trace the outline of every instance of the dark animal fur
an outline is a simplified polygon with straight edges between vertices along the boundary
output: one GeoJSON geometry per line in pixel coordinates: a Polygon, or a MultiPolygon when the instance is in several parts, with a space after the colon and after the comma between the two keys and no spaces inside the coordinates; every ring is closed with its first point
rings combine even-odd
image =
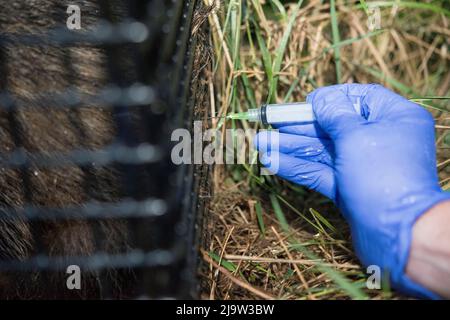
{"type": "MultiPolygon", "coordinates": [[[[26,47],[9,45],[0,49],[0,56],[5,62],[0,64],[0,90],[7,90],[28,105],[18,105],[16,115],[19,131],[18,138],[14,136],[10,115],[5,111],[0,111],[0,154],[8,154],[21,146],[29,153],[39,152],[43,153],[64,152],[79,148],[97,149],[112,143],[117,132],[110,111],[100,108],[81,108],[75,111],[58,109],[51,105],[37,106],[33,100],[41,92],[58,92],[74,86],[84,93],[95,93],[109,81],[106,71],[105,53],[97,48],[26,47]],[[65,54],[71,57],[74,74],[67,74],[65,54]]],[[[39,252],[52,256],[88,256],[97,251],[122,252],[128,249],[128,242],[125,222],[116,220],[86,221],[82,220],[31,222],[22,219],[12,221],[0,220],[0,260],[23,260],[39,252]],[[94,231],[100,232],[100,243],[94,236],[94,231]]],[[[114,201],[121,197],[119,174],[113,167],[95,167],[83,170],[74,166],[62,168],[42,170],[38,168],[30,168],[24,173],[17,169],[0,168],[0,208],[5,207],[21,208],[27,201],[37,206],[60,207],[82,203],[89,200],[114,201]],[[23,181],[24,176],[29,178],[31,186],[31,197],[26,199],[23,181]],[[87,193],[84,183],[87,174],[90,178],[87,193]]],[[[0,298],[20,298],[24,299],[43,298],[101,298],[100,277],[108,282],[114,297],[125,297],[127,293],[121,291],[123,279],[129,276],[110,270],[102,276],[93,272],[83,273],[82,291],[70,291],[66,289],[65,273],[47,274],[38,272],[26,273],[0,273],[0,298]]],[[[47,30],[65,26],[67,16],[66,11],[68,4],[79,4],[82,11],[82,28],[88,28],[98,21],[100,11],[96,1],[26,0],[0,0],[0,29],[1,33],[38,34],[47,30]]],[[[118,20],[125,14],[124,5],[118,1],[114,6],[118,20]]]]}

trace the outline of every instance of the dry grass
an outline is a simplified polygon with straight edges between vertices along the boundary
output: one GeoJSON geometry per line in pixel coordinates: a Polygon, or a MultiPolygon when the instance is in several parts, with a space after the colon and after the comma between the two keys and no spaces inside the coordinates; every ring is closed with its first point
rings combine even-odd
{"type": "MultiPolygon", "coordinates": [[[[210,17],[212,36],[211,44],[215,50],[213,81],[209,88],[215,98],[211,107],[211,113],[225,114],[229,112],[245,110],[265,102],[300,101],[314,88],[339,82],[381,83],[410,98],[418,98],[420,103],[434,112],[437,120],[437,141],[440,177],[444,188],[450,188],[448,151],[450,143],[450,117],[445,107],[447,100],[423,100],[424,96],[449,96],[450,81],[448,44],[450,37],[448,11],[440,10],[438,5],[434,8],[410,8],[406,5],[381,7],[382,29],[374,32],[367,31],[367,13],[358,1],[336,1],[339,38],[332,34],[332,12],[330,2],[316,0],[304,1],[296,15],[296,1],[281,5],[280,1],[234,0],[223,3],[210,17]],[[290,33],[286,33],[291,16],[295,19],[290,33]],[[282,43],[288,35],[285,51],[282,43]]],[[[208,219],[208,228],[212,236],[203,253],[207,266],[203,273],[205,287],[202,298],[211,299],[337,299],[360,298],[383,299],[400,297],[387,289],[379,291],[365,289],[366,274],[360,267],[353,253],[347,225],[330,202],[317,194],[273,177],[261,178],[254,175],[257,166],[221,165],[214,168],[214,197],[208,219]]],[[[249,123],[234,121],[222,127],[249,127],[249,123]]],[[[221,124],[213,119],[212,126],[216,127],[221,124]]]]}

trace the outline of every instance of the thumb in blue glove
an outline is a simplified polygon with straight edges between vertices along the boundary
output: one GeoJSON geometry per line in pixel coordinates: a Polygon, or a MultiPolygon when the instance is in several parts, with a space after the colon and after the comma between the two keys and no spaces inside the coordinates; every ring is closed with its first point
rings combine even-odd
{"type": "Polygon", "coordinates": [[[255,140],[256,148],[267,147],[267,139],[279,140],[279,150],[267,153],[260,158],[263,164],[278,168],[276,175],[322,193],[334,201],[350,224],[354,246],[357,254],[364,265],[378,265],[384,272],[388,272],[393,286],[407,293],[421,297],[438,298],[435,294],[413,282],[405,273],[411,241],[412,228],[416,220],[431,207],[442,201],[450,198],[450,194],[440,191],[436,168],[436,156],[433,118],[429,112],[417,105],[379,85],[346,84],[321,88],[310,94],[307,101],[312,104],[317,122],[312,124],[280,126],[278,132],[259,134],[255,140]],[[358,101],[361,106],[361,114],[356,113],[353,106],[358,101]]]}

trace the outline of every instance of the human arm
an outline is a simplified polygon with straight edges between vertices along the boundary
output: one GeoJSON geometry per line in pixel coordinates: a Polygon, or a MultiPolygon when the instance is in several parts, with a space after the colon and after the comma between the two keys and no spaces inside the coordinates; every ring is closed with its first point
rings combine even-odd
{"type": "Polygon", "coordinates": [[[450,299],[450,202],[439,203],[439,204],[426,212],[414,225],[411,246],[406,272],[411,279],[445,298],[450,299]]]}
{"type": "Polygon", "coordinates": [[[450,194],[442,191],[439,186],[436,168],[436,155],[434,129],[434,121],[429,112],[417,105],[379,85],[348,84],[321,88],[308,95],[308,102],[312,104],[317,122],[312,124],[278,126],[279,132],[260,133],[255,142],[259,150],[268,150],[260,158],[263,164],[277,169],[275,173],[284,178],[320,192],[334,201],[350,224],[356,254],[365,266],[376,265],[389,274],[393,286],[409,294],[422,297],[437,298],[436,294],[411,279],[406,271],[415,223],[421,216],[443,201],[450,199],[450,194]],[[278,141],[277,150],[272,150],[267,141],[278,141]],[[353,106],[358,101],[361,107],[361,114],[356,113],[353,106]]]}

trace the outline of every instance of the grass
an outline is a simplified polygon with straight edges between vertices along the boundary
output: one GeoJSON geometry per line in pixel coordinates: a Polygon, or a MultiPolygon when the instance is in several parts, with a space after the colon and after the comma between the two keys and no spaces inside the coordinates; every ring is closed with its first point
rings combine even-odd
{"type": "MultiPolygon", "coordinates": [[[[276,96],[277,88],[279,80],[279,75],[284,57],[287,45],[291,35],[294,24],[296,21],[299,10],[303,0],[300,0],[294,8],[289,18],[289,20],[278,47],[276,48],[275,52],[275,56],[271,73],[272,77],[269,81],[269,95],[267,101],[269,103],[276,103],[276,96]]],[[[258,37],[261,38],[261,36],[258,37]]]]}
{"type": "MultiPolygon", "coordinates": [[[[400,1],[371,1],[370,4],[371,6],[380,7],[392,7],[396,6],[401,7],[412,9],[419,9],[433,12],[438,14],[442,14],[450,18],[450,11],[444,7],[445,3],[443,2],[446,0],[438,1],[433,1],[436,3],[431,3],[411,1],[400,1]]],[[[360,1],[362,3],[360,4],[366,11],[368,7],[366,1],[360,1]]]]}
{"type": "Polygon", "coordinates": [[[336,11],[336,5],[335,0],[331,0],[330,3],[330,9],[331,23],[333,43],[334,57],[336,72],[336,81],[337,83],[341,83],[342,74],[342,70],[340,54],[340,47],[337,45],[341,42],[340,39],[338,20],[338,15],[336,11]]]}
{"type": "MultiPolygon", "coordinates": [[[[248,110],[266,102],[303,101],[308,93],[317,87],[342,82],[380,83],[402,94],[432,111],[436,119],[439,178],[443,187],[450,189],[450,130],[448,104],[450,83],[448,43],[449,13],[441,1],[375,1],[380,6],[383,30],[367,31],[366,20],[374,1],[331,1],[231,0],[222,3],[210,18],[212,34],[211,46],[215,54],[212,84],[218,115],[248,110]]],[[[379,291],[365,289],[366,274],[353,253],[348,226],[331,203],[320,195],[274,177],[258,175],[258,165],[238,165],[216,166],[213,172],[215,195],[210,208],[209,228],[212,235],[208,242],[205,260],[209,267],[204,276],[204,297],[212,299],[393,299],[401,297],[385,285],[379,291]]],[[[228,128],[258,128],[258,126],[240,120],[215,122],[208,124],[221,130],[228,128]]]]}

